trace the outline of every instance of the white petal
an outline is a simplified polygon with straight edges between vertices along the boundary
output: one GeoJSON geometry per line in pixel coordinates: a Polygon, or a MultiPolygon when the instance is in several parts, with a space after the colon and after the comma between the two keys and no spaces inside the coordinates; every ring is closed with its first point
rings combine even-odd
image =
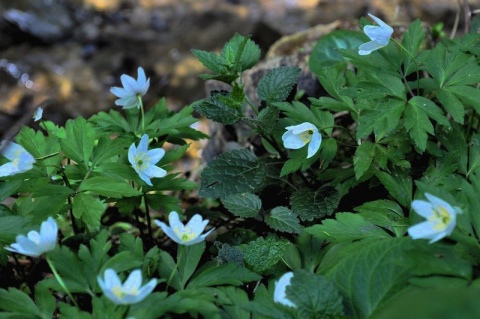
{"type": "Polygon", "coordinates": [[[151,165],[146,169],[145,169],[143,173],[150,178],[161,178],[166,176],[167,172],[167,171],[159,167],[152,165],[151,165]]]}
{"type": "Polygon", "coordinates": [[[136,166],[135,159],[134,161],[136,154],[137,156],[137,149],[134,142],[133,142],[129,148],[128,153],[128,159],[131,165],[135,168],[136,166]]]}
{"type": "Polygon", "coordinates": [[[426,239],[430,239],[434,237],[438,234],[438,231],[434,230],[431,223],[427,222],[423,222],[418,224],[417,224],[408,228],[408,233],[412,239],[418,239],[422,238],[426,239]]]}
{"type": "Polygon", "coordinates": [[[16,159],[21,153],[26,152],[26,150],[20,145],[16,143],[12,142],[3,141],[0,147],[3,147],[4,143],[8,143],[8,144],[4,149],[2,153],[3,156],[12,161],[16,159]]]}
{"type": "Polygon", "coordinates": [[[150,176],[146,174],[144,174],[146,173],[142,171],[138,171],[136,170],[139,176],[147,185],[152,186],[153,186],[152,181],[151,183],[150,176]]]}
{"type": "Polygon", "coordinates": [[[359,46],[359,55],[367,55],[371,53],[373,51],[381,48],[385,46],[375,41],[370,41],[359,46]]]}
{"type": "Polygon", "coordinates": [[[121,282],[120,279],[117,274],[113,269],[109,268],[105,270],[104,275],[104,283],[106,290],[110,290],[114,287],[121,286],[121,282]]]}
{"type": "Polygon", "coordinates": [[[322,136],[321,135],[316,128],[313,133],[313,135],[308,147],[308,151],[307,158],[309,158],[315,155],[318,151],[321,145],[322,140],[322,136]]]}
{"type": "Polygon", "coordinates": [[[169,222],[170,228],[174,229],[177,227],[181,230],[183,230],[184,226],[182,222],[180,221],[178,213],[176,211],[172,211],[169,215],[169,222]]]}
{"type": "Polygon", "coordinates": [[[418,215],[423,216],[421,217],[429,218],[433,212],[433,205],[429,202],[422,200],[414,200],[412,203],[412,207],[418,215]]]}
{"type": "Polygon", "coordinates": [[[282,140],[285,148],[292,149],[299,149],[303,147],[306,143],[305,141],[300,138],[291,131],[286,131],[282,136],[282,140]]]}
{"type": "Polygon", "coordinates": [[[155,220],[155,222],[162,230],[166,235],[174,241],[179,244],[182,244],[182,242],[178,237],[173,231],[173,230],[164,223],[158,220],[155,220]]]}
{"type": "Polygon", "coordinates": [[[159,162],[164,156],[165,154],[165,150],[162,148],[155,148],[157,149],[152,149],[147,152],[148,157],[150,157],[150,163],[154,165],[155,164],[159,162]]]}
{"type": "Polygon", "coordinates": [[[367,14],[382,28],[391,32],[393,32],[393,28],[391,27],[382,20],[375,16],[369,13],[367,14]]]}
{"type": "Polygon", "coordinates": [[[127,92],[131,95],[136,95],[137,91],[137,83],[133,77],[123,74],[121,77],[121,80],[122,84],[126,91],[127,92]]]}
{"type": "Polygon", "coordinates": [[[142,281],[142,274],[140,269],[135,269],[137,270],[132,271],[128,277],[123,285],[123,290],[127,292],[131,292],[133,290],[137,290],[141,287],[142,281]]]}
{"type": "Polygon", "coordinates": [[[425,195],[429,201],[433,204],[434,207],[444,207],[450,214],[450,215],[454,216],[456,215],[456,211],[455,210],[450,204],[443,200],[431,194],[427,193],[425,193],[425,195]]]}
{"type": "Polygon", "coordinates": [[[137,151],[142,153],[146,153],[148,149],[149,140],[149,136],[146,134],[144,134],[141,138],[140,142],[138,146],[137,151]]]}
{"type": "Polygon", "coordinates": [[[122,99],[125,98],[132,96],[132,95],[123,88],[119,87],[111,87],[110,90],[111,93],[118,97],[122,99]]]}
{"type": "Polygon", "coordinates": [[[290,282],[294,275],[293,272],[288,272],[281,276],[279,280],[275,282],[274,298],[274,302],[283,304],[283,305],[291,307],[295,307],[297,306],[286,297],[286,287],[291,284],[290,283],[290,282]]]}
{"type": "Polygon", "coordinates": [[[151,279],[147,284],[140,288],[139,292],[137,296],[136,302],[139,302],[143,300],[153,291],[157,284],[157,280],[155,279],[151,279]]]}
{"type": "Polygon", "coordinates": [[[306,131],[311,130],[317,130],[316,126],[308,122],[304,122],[304,123],[298,125],[292,126],[287,127],[286,129],[292,130],[294,134],[299,134],[306,131]]]}
{"type": "Polygon", "coordinates": [[[137,84],[141,85],[142,87],[146,82],[146,76],[143,68],[142,67],[138,67],[137,71],[138,75],[137,80],[137,84]]]}
{"type": "Polygon", "coordinates": [[[209,221],[207,218],[207,220],[203,220],[202,216],[198,214],[195,214],[185,226],[191,228],[193,233],[195,233],[198,235],[200,235],[204,230],[209,221]]]}
{"type": "Polygon", "coordinates": [[[364,31],[367,36],[373,41],[377,42],[383,45],[387,45],[390,39],[392,33],[385,30],[380,27],[368,25],[364,27],[364,31]]]}
{"type": "Polygon", "coordinates": [[[18,168],[11,162],[10,162],[0,166],[0,177],[6,176],[10,176],[19,173],[18,168]]]}

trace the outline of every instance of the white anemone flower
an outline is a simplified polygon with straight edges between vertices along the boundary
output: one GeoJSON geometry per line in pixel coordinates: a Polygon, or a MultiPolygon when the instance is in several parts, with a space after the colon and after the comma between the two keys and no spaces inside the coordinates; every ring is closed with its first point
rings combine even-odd
{"type": "Polygon", "coordinates": [[[42,119],[43,113],[43,109],[42,107],[38,107],[35,111],[33,115],[34,122],[36,122],[42,119]]]}
{"type": "Polygon", "coordinates": [[[178,244],[189,246],[201,242],[215,229],[213,228],[206,233],[202,235],[209,220],[203,220],[202,216],[196,213],[185,226],[180,220],[178,213],[172,210],[169,215],[169,226],[159,220],[155,220],[155,222],[162,230],[165,234],[178,244]]]}
{"type": "Polygon", "coordinates": [[[298,125],[290,126],[286,127],[287,132],[282,135],[282,140],[285,148],[292,149],[299,149],[308,144],[308,149],[307,158],[309,158],[316,154],[320,147],[322,141],[322,137],[318,130],[316,126],[309,122],[305,122],[298,125]]]}
{"type": "Polygon", "coordinates": [[[427,219],[426,221],[410,227],[408,233],[412,239],[430,239],[429,243],[433,243],[451,234],[455,228],[457,211],[450,204],[439,198],[428,193],[424,193],[428,201],[420,200],[414,200],[412,203],[412,207],[417,214],[427,219]]]}
{"type": "Polygon", "coordinates": [[[367,55],[374,51],[379,49],[387,45],[390,39],[393,32],[393,28],[388,25],[380,19],[373,15],[369,13],[368,15],[380,26],[375,26],[369,25],[365,26],[363,30],[364,30],[365,34],[369,37],[371,41],[363,44],[359,46],[359,52],[358,50],[359,55],[367,55]]]}
{"type": "Polygon", "coordinates": [[[281,276],[279,280],[275,282],[274,298],[274,302],[282,304],[289,307],[296,307],[296,305],[286,297],[286,289],[289,284],[290,286],[291,279],[293,278],[294,274],[293,272],[288,272],[281,276]]]}
{"type": "Polygon", "coordinates": [[[139,97],[143,96],[147,91],[149,87],[150,83],[150,78],[147,79],[143,68],[139,67],[138,70],[138,77],[136,81],[133,77],[123,74],[121,77],[121,82],[124,87],[113,87],[109,90],[120,99],[115,100],[115,105],[121,106],[125,109],[129,109],[135,107],[140,108],[141,104],[140,105],[139,97]]]}
{"type": "Polygon", "coordinates": [[[110,300],[117,305],[126,305],[138,303],[145,299],[154,289],[157,284],[157,279],[152,279],[142,287],[142,274],[140,269],[133,270],[123,284],[123,286],[118,275],[113,269],[107,268],[104,273],[104,280],[99,276],[97,279],[100,286],[105,296],[110,300]]]}
{"type": "Polygon", "coordinates": [[[35,158],[30,154],[20,145],[13,142],[9,142],[3,141],[0,146],[1,149],[4,145],[4,143],[9,143],[2,152],[2,155],[11,161],[7,163],[0,166],[0,177],[5,176],[9,176],[25,172],[33,168],[33,164],[35,163],[35,158]]]}
{"type": "Polygon", "coordinates": [[[40,232],[34,231],[30,231],[27,236],[21,235],[16,236],[16,243],[11,244],[10,247],[6,247],[5,249],[10,251],[32,257],[37,257],[41,255],[46,252],[51,251],[55,248],[56,244],[58,229],[57,225],[55,221],[51,216],[45,221],[41,223],[40,232]]]}
{"type": "Polygon", "coordinates": [[[162,159],[165,154],[165,150],[161,148],[154,149],[148,150],[149,139],[148,135],[144,134],[141,138],[137,148],[133,142],[128,151],[128,159],[132,166],[138,174],[142,180],[152,187],[151,178],[159,178],[163,177],[167,174],[166,170],[154,165],[162,159]]]}

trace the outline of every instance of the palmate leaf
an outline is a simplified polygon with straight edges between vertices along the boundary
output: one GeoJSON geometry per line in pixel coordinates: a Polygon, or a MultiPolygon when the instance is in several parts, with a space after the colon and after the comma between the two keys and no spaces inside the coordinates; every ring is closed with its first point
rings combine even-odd
{"type": "Polygon", "coordinates": [[[95,131],[91,125],[82,117],[79,117],[74,120],[68,120],[65,126],[66,132],[66,138],[59,141],[63,151],[67,157],[88,167],[90,157],[92,154],[95,142],[95,131]]]}
{"type": "Polygon", "coordinates": [[[340,246],[336,249],[331,249],[326,255],[319,268],[324,276],[334,282],[344,298],[346,307],[350,310],[352,317],[356,319],[370,318],[372,314],[383,302],[406,286],[411,268],[405,266],[405,260],[408,250],[412,248],[413,244],[412,240],[408,238],[385,238],[383,239],[371,239],[350,243],[344,247],[340,246]]]}
{"type": "Polygon", "coordinates": [[[332,282],[322,276],[310,273],[304,270],[295,271],[290,284],[286,287],[286,297],[296,305],[298,317],[308,319],[328,319],[344,314],[342,303],[343,299],[339,291],[332,282]]]}
{"type": "Polygon", "coordinates": [[[202,180],[199,195],[203,197],[217,198],[222,197],[224,198],[232,194],[253,192],[262,185],[266,177],[266,171],[265,164],[258,161],[254,154],[246,150],[233,150],[220,155],[213,160],[209,162],[207,166],[202,173],[202,180]]]}
{"type": "Polygon", "coordinates": [[[405,109],[405,102],[397,99],[388,99],[384,101],[379,101],[376,108],[372,110],[367,109],[362,112],[359,118],[359,124],[357,132],[357,138],[363,138],[374,131],[375,135],[375,140],[378,141],[395,130],[405,109]]]}
{"type": "Polygon", "coordinates": [[[72,211],[75,217],[76,218],[82,220],[87,225],[90,230],[99,229],[101,216],[105,211],[108,205],[96,197],[89,194],[83,193],[79,193],[73,198],[72,203],[72,211]]]}

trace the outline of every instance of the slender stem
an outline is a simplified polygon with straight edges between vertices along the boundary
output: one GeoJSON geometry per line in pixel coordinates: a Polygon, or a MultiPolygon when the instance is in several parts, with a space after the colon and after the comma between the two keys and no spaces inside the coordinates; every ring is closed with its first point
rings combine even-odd
{"type": "Polygon", "coordinates": [[[150,238],[153,242],[153,233],[152,228],[150,215],[149,211],[149,207],[147,199],[147,195],[145,192],[143,195],[145,207],[145,211],[147,223],[147,227],[150,238]]]}
{"type": "Polygon", "coordinates": [[[52,271],[55,277],[68,296],[72,302],[76,307],[76,308],[80,310],[80,309],[76,301],[73,297],[63,281],[57,271],[50,259],[47,257],[46,256],[46,260],[52,271]]]}
{"type": "MultiPolygon", "coordinates": [[[[67,197],[67,201],[69,205],[69,215],[71,219],[72,223],[72,229],[75,235],[79,234],[79,230],[76,224],[76,220],[74,215],[73,212],[73,207],[71,198],[73,197],[69,196],[67,197]]],[[[64,182],[67,187],[71,188],[71,185],[67,177],[63,168],[62,166],[61,171],[61,175],[64,182]]]]}
{"type": "Polygon", "coordinates": [[[142,134],[144,133],[145,129],[145,120],[144,109],[143,102],[141,96],[142,95],[137,95],[138,100],[140,105],[141,115],[141,124],[142,134]]]}
{"type": "Polygon", "coordinates": [[[419,71],[419,66],[415,58],[401,43],[396,40],[392,38],[392,41],[397,44],[400,48],[406,52],[408,56],[410,56],[416,66],[417,84],[417,94],[418,96],[420,91],[419,86],[419,82],[420,78],[419,71]]]}
{"type": "Polygon", "coordinates": [[[245,97],[245,99],[246,101],[252,109],[257,116],[259,113],[258,109],[257,108],[249,98],[246,94],[245,97]]]}
{"type": "Polygon", "coordinates": [[[178,268],[178,266],[183,255],[184,250],[184,246],[183,245],[179,245],[178,248],[178,254],[177,261],[173,270],[167,282],[167,288],[166,288],[168,291],[168,288],[172,279],[178,268]]]}

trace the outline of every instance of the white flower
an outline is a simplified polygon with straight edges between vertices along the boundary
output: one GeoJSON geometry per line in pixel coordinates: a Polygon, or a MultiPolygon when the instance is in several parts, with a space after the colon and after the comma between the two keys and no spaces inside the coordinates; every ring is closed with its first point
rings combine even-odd
{"type": "Polygon", "coordinates": [[[286,127],[287,132],[282,135],[282,139],[285,148],[292,149],[299,149],[309,143],[307,158],[309,158],[316,154],[316,153],[320,147],[322,140],[322,138],[316,126],[308,122],[303,123],[298,125],[290,126],[286,127]]]}
{"type": "Polygon", "coordinates": [[[5,176],[9,176],[25,172],[32,169],[33,165],[35,162],[35,158],[30,154],[20,145],[13,142],[9,142],[3,141],[0,145],[0,149],[3,148],[5,143],[9,143],[5,148],[1,154],[12,162],[4,164],[0,166],[0,177],[5,176]]]}
{"type": "Polygon", "coordinates": [[[139,67],[138,70],[138,79],[136,80],[130,76],[123,74],[121,77],[121,82],[124,88],[118,87],[113,87],[109,90],[120,99],[115,100],[115,104],[119,106],[123,106],[123,109],[127,109],[135,107],[140,108],[139,97],[143,96],[147,91],[149,87],[150,83],[150,79],[146,79],[146,76],[143,68],[139,67]]]}
{"type": "Polygon", "coordinates": [[[42,120],[43,113],[43,109],[42,107],[38,107],[36,111],[34,112],[33,117],[34,121],[36,122],[40,120],[41,118],[42,120]]]}
{"type": "Polygon", "coordinates": [[[125,305],[137,303],[145,299],[153,290],[157,284],[157,279],[151,279],[146,285],[142,286],[142,274],[140,269],[133,270],[123,284],[123,286],[117,274],[114,270],[109,268],[104,271],[104,281],[99,275],[97,279],[100,286],[105,296],[110,300],[117,305],[125,305]]]}
{"type": "Polygon", "coordinates": [[[425,222],[412,226],[408,229],[408,233],[413,239],[417,239],[421,238],[426,239],[430,239],[430,243],[435,242],[451,234],[455,227],[456,223],[456,216],[457,212],[451,205],[439,198],[428,193],[424,193],[428,200],[429,201],[419,200],[414,200],[412,203],[412,207],[417,214],[427,219],[425,222]]]}
{"type": "Polygon", "coordinates": [[[16,236],[16,243],[9,245],[11,246],[4,249],[32,257],[37,257],[46,252],[50,251],[54,249],[56,244],[58,228],[55,221],[51,216],[45,221],[41,223],[40,233],[36,231],[30,231],[27,236],[21,235],[16,236]]]}
{"type": "Polygon", "coordinates": [[[169,215],[169,223],[170,227],[164,223],[156,219],[155,222],[161,228],[164,233],[174,241],[179,244],[189,246],[198,243],[204,240],[214,229],[214,227],[206,233],[201,235],[209,221],[210,220],[203,220],[202,216],[196,213],[185,226],[180,220],[177,212],[173,211],[169,215]]]}
{"type": "Polygon", "coordinates": [[[376,17],[371,14],[367,14],[380,26],[375,26],[369,25],[365,26],[363,30],[367,36],[372,40],[359,46],[359,55],[369,55],[372,51],[377,50],[387,45],[393,32],[393,28],[388,25],[380,19],[376,17]]]}
{"type": "Polygon", "coordinates": [[[165,150],[160,148],[148,150],[149,137],[145,133],[141,138],[137,149],[134,142],[130,147],[128,153],[128,159],[132,166],[138,174],[142,180],[149,185],[152,186],[150,179],[155,177],[160,178],[165,176],[167,172],[163,169],[159,167],[155,166],[165,154],[165,150]]]}
{"type": "Polygon", "coordinates": [[[296,305],[286,297],[286,287],[291,284],[290,283],[292,278],[293,278],[294,274],[293,272],[288,272],[281,276],[279,280],[275,282],[274,298],[274,302],[283,304],[284,305],[290,307],[296,307],[296,305]]]}

